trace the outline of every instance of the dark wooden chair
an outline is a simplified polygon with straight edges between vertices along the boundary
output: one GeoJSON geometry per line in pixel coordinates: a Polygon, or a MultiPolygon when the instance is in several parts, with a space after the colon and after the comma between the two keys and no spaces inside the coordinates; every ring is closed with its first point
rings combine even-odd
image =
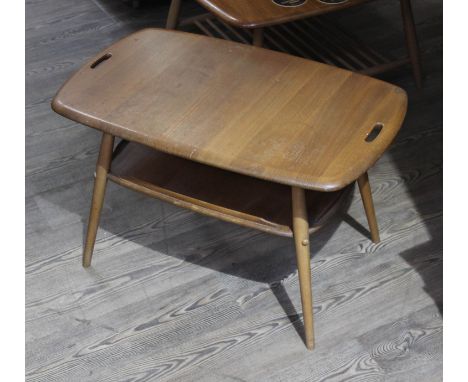
{"type": "Polygon", "coordinates": [[[422,84],[422,74],[419,51],[413,15],[410,0],[400,0],[401,11],[407,46],[408,56],[401,59],[391,59],[350,37],[348,33],[344,33],[332,25],[326,25],[320,18],[322,14],[338,11],[365,3],[370,0],[220,0],[195,0],[210,13],[179,22],[179,18],[182,0],[172,0],[167,20],[167,29],[176,29],[180,25],[192,24],[204,34],[282,51],[331,64],[368,75],[375,75],[411,63],[414,79],[419,88],[422,84]]]}

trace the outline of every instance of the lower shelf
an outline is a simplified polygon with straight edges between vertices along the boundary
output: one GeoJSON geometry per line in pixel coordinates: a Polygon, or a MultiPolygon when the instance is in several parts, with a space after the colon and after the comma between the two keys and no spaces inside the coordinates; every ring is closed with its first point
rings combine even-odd
{"type": "MultiPolygon", "coordinates": [[[[409,58],[404,58],[395,60],[380,53],[332,23],[328,22],[326,15],[324,15],[264,28],[264,48],[275,50],[318,61],[367,75],[374,75],[391,70],[409,63],[409,58]]],[[[183,20],[179,25],[184,29],[214,37],[252,45],[252,31],[247,29],[235,28],[208,13],[183,20]]]]}
{"type": "MultiPolygon", "coordinates": [[[[130,142],[116,148],[108,178],[118,184],[142,193],[203,214],[244,226],[283,236],[292,236],[291,187],[258,179],[219,169],[157,151],[136,143],[130,142]]],[[[312,191],[306,192],[310,228],[310,232],[314,232],[322,226],[328,218],[332,216],[344,200],[351,187],[349,186],[342,190],[328,193],[312,191]]]]}

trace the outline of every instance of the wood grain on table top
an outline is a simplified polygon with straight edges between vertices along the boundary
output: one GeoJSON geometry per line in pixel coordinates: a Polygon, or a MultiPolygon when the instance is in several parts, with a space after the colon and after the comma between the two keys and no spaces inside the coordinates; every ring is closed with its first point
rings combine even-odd
{"type": "Polygon", "coordinates": [[[316,0],[307,0],[301,5],[289,7],[278,5],[272,0],[197,0],[198,3],[226,22],[240,27],[249,28],[255,28],[278,24],[335,11],[363,3],[370,0],[348,0],[341,3],[333,4],[329,4],[316,0]]]}
{"type": "Polygon", "coordinates": [[[319,63],[263,49],[192,34],[154,29],[145,29],[123,39],[97,55],[82,67],[61,89],[51,104],[55,111],[75,121],[131,141],[135,141],[165,152],[243,174],[277,182],[322,191],[338,190],[355,180],[377,160],[393,140],[401,125],[406,111],[407,99],[403,90],[391,84],[319,63]],[[371,143],[364,139],[377,122],[384,125],[380,135],[371,143]],[[91,69],[92,63],[107,53],[113,56],[91,69]]]}

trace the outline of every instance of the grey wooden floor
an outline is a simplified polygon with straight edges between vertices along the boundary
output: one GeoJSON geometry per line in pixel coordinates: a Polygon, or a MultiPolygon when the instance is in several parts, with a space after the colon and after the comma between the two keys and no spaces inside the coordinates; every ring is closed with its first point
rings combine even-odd
{"type": "MultiPolygon", "coordinates": [[[[34,381],[438,381],[442,379],[442,26],[442,0],[413,0],[426,75],[424,90],[416,91],[408,67],[383,77],[405,88],[409,95],[409,111],[405,124],[393,147],[370,172],[383,242],[374,246],[367,237],[365,216],[358,195],[354,194],[346,213],[312,239],[312,266],[316,328],[316,350],[308,353],[302,341],[301,308],[292,241],[216,221],[145,197],[110,184],[108,190],[92,268],[85,270],[79,264],[99,141],[98,133],[53,114],[49,104],[56,90],[83,61],[118,38],[145,26],[163,26],[168,1],[145,1],[137,11],[117,0],[27,0],[26,61],[26,274],[26,342],[27,380],[34,381]]],[[[379,48],[399,55],[404,52],[398,4],[391,0],[382,0],[330,17],[379,48]]],[[[196,12],[195,6],[188,4],[187,13],[196,12]]]]}

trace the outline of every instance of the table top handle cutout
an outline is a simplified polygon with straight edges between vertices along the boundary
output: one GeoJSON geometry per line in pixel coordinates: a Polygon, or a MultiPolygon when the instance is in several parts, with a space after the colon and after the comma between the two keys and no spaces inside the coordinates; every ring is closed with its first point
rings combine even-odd
{"type": "Polygon", "coordinates": [[[379,122],[375,124],[369,133],[367,133],[365,140],[367,142],[373,142],[378,136],[382,130],[384,126],[384,124],[379,122]]]}
{"type": "Polygon", "coordinates": [[[112,54],[110,53],[106,53],[91,64],[90,67],[92,69],[94,69],[103,62],[111,58],[112,56],[112,54]]]}

